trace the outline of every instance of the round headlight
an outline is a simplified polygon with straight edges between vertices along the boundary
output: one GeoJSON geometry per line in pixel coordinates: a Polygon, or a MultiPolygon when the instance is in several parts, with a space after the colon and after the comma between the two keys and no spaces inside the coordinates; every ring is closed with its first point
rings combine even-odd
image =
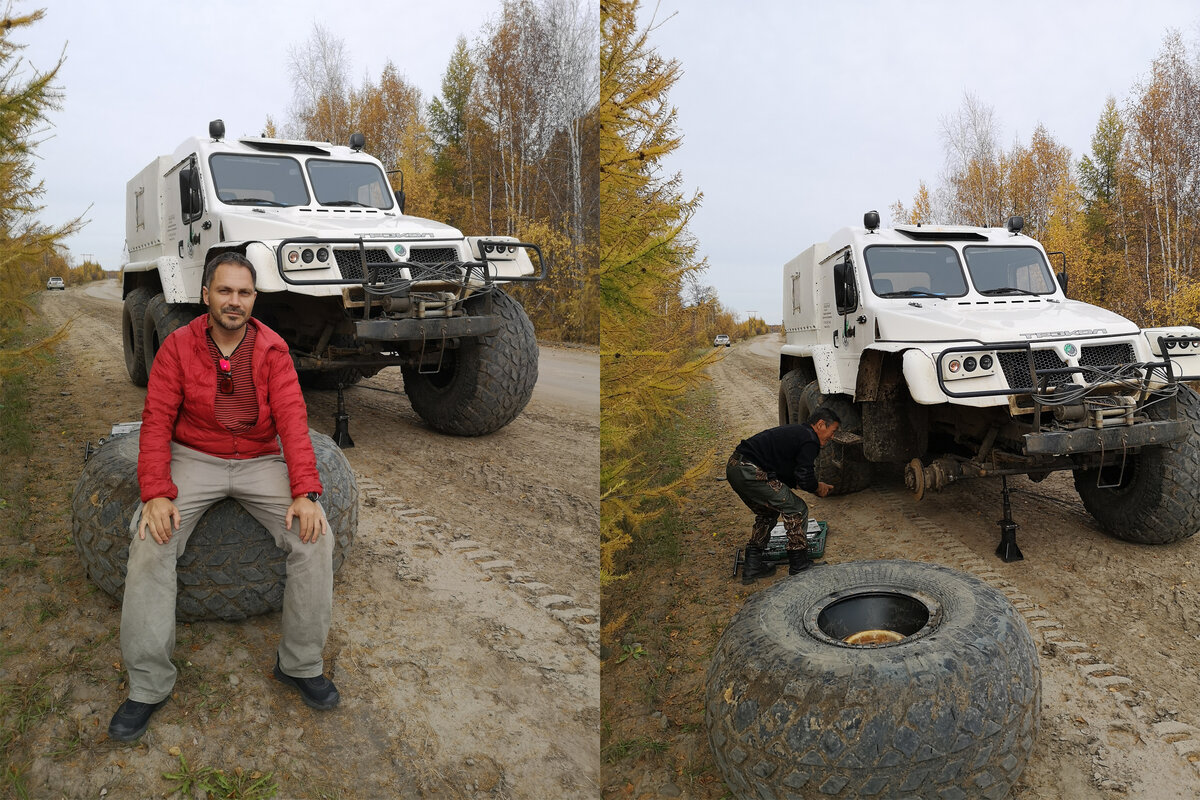
{"type": "Polygon", "coordinates": [[[511,246],[509,247],[508,248],[508,252],[511,253],[515,253],[517,248],[515,246],[511,246]]]}
{"type": "Polygon", "coordinates": [[[950,373],[958,373],[961,367],[961,363],[956,359],[950,361],[948,365],[948,369],[950,373]]]}
{"type": "Polygon", "coordinates": [[[963,364],[964,369],[968,372],[972,372],[976,369],[977,365],[977,360],[974,356],[970,356],[965,358],[963,364]]]}
{"type": "Polygon", "coordinates": [[[980,358],[979,364],[981,369],[985,370],[989,370],[992,368],[994,361],[992,355],[985,355],[980,358]]]}
{"type": "Polygon", "coordinates": [[[494,252],[495,248],[494,245],[488,244],[486,245],[485,246],[485,252],[490,253],[494,252]]]}
{"type": "Polygon", "coordinates": [[[316,257],[318,261],[324,263],[329,259],[329,252],[326,248],[322,247],[316,251],[316,257]]]}
{"type": "Polygon", "coordinates": [[[312,250],[307,248],[302,251],[302,259],[306,264],[311,263],[314,259],[314,254],[312,250]]]}
{"type": "Polygon", "coordinates": [[[288,262],[294,264],[299,260],[299,253],[294,250],[288,252],[287,256],[288,262]]]}

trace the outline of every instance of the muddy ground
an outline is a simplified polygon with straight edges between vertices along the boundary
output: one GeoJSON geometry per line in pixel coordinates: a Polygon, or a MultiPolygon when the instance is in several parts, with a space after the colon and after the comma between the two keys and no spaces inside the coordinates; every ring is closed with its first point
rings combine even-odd
{"type": "MultiPolygon", "coordinates": [[[[44,324],[70,326],[55,359],[31,386],[35,443],[23,486],[34,512],[18,536],[0,541],[0,685],[11,775],[0,782],[0,796],[23,784],[35,798],[144,798],[170,795],[183,758],[193,771],[222,769],[230,784],[270,774],[279,797],[298,798],[591,798],[599,793],[598,524],[599,416],[598,357],[591,351],[543,346],[539,384],[525,413],[499,433],[477,439],[442,436],[424,427],[403,395],[399,369],[384,370],[360,387],[346,392],[353,448],[345,450],[362,492],[357,539],[336,579],[333,625],[325,655],[328,673],[341,689],[342,705],[332,712],[314,712],[270,676],[279,625],[277,612],[238,623],[210,622],[181,625],[175,659],[181,671],[175,692],[137,744],[110,742],[105,727],[126,692],[118,642],[119,604],[87,579],[71,541],[70,498],[83,464],[84,445],[109,434],[112,423],[139,419],[145,391],[129,383],[122,356],[119,298],[111,281],[40,296],[44,324]]],[[[332,434],[337,394],[312,390],[306,393],[311,427],[332,434]]],[[[0,502],[0,513],[15,513],[20,501],[0,502]]]]}
{"type": "MultiPolygon", "coordinates": [[[[875,558],[902,558],[940,563],[974,574],[1004,592],[1024,615],[1040,651],[1043,691],[1041,726],[1032,759],[1011,796],[1019,800],[1200,798],[1200,557],[1200,537],[1169,546],[1134,545],[1103,534],[1082,507],[1068,474],[1056,474],[1037,484],[1023,477],[1010,481],[1017,538],[1026,560],[1006,564],[996,557],[1002,498],[998,479],[964,481],[917,502],[896,473],[862,493],[821,499],[805,495],[816,518],[829,522],[826,561],[833,563],[875,558]]],[[[602,795],[606,798],[722,798],[728,794],[715,769],[703,727],[705,670],[717,639],[749,594],[786,577],[775,577],[746,588],[730,576],[734,552],[747,538],[752,517],[724,482],[724,460],[740,439],[777,423],[777,339],[764,337],[734,345],[711,370],[712,386],[693,397],[687,411],[714,433],[693,445],[693,459],[714,448],[719,455],[708,479],[687,498],[678,568],[647,574],[632,581],[642,595],[635,601],[618,588],[605,604],[605,623],[629,615],[618,636],[606,648],[602,683],[605,759],[602,795]]]]}

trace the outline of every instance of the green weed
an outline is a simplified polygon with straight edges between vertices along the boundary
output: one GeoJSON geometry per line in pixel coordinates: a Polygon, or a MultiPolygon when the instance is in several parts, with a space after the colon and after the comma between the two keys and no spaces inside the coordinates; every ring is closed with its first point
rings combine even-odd
{"type": "Polygon", "coordinates": [[[634,738],[615,742],[604,748],[603,755],[606,761],[613,763],[630,757],[636,758],[649,754],[657,755],[665,752],[670,748],[667,742],[646,737],[636,737],[634,738]]]}
{"type": "Polygon", "coordinates": [[[273,773],[247,772],[239,766],[230,772],[205,766],[194,767],[187,762],[185,755],[179,754],[179,769],[171,773],[163,773],[163,778],[174,783],[171,794],[179,794],[186,798],[192,797],[198,789],[210,800],[267,800],[276,796],[279,788],[273,777],[273,773]]]}

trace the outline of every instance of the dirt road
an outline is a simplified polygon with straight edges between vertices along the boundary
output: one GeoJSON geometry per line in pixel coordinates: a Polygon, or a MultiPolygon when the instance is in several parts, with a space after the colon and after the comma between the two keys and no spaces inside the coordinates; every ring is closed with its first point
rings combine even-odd
{"type": "MultiPolygon", "coordinates": [[[[26,766],[23,779],[34,797],[148,797],[168,794],[182,754],[191,766],[272,774],[282,797],[596,797],[599,768],[598,553],[598,357],[588,351],[542,347],[539,382],[526,411],[504,430],[478,439],[441,436],[424,427],[404,396],[399,370],[389,369],[345,393],[354,447],[345,450],[363,494],[357,539],[335,582],[334,619],[325,661],[344,698],[335,712],[312,712],[270,677],[279,620],[275,613],[238,623],[199,623],[179,627],[177,690],[137,746],[110,743],[104,729],[124,694],[118,640],[119,606],[91,585],[69,543],[71,493],[81,468],[84,442],[107,435],[112,423],[139,419],[145,392],[129,383],[122,359],[119,300],[111,283],[43,294],[40,308],[51,326],[71,321],[57,360],[31,393],[39,427],[31,473],[46,512],[34,515],[25,541],[3,542],[0,632],[7,657],[0,661],[0,684],[10,691],[42,696],[46,704],[16,741],[14,762],[26,766]]],[[[332,434],[337,393],[306,391],[311,427],[332,434]]]]}
{"type": "MultiPolygon", "coordinates": [[[[1040,649],[1043,686],[1042,725],[1032,759],[1012,796],[1020,800],[1106,798],[1200,798],[1200,598],[1196,565],[1200,560],[1200,537],[1170,546],[1138,546],[1104,535],[1084,510],[1068,474],[1056,474],[1037,484],[1022,477],[1013,481],[1013,514],[1025,560],[1007,564],[996,558],[1002,499],[998,480],[964,481],[918,502],[905,490],[898,471],[878,478],[872,488],[857,494],[809,500],[815,517],[829,522],[826,561],[839,562],[872,558],[902,558],[937,562],[972,573],[1003,591],[1023,614],[1040,649]]],[[[724,788],[714,772],[702,724],[703,671],[715,640],[749,593],[729,577],[734,549],[744,544],[752,517],[723,482],[723,460],[684,511],[693,527],[684,537],[683,567],[660,583],[659,615],[633,634],[647,651],[666,662],[656,676],[644,661],[605,662],[605,700],[620,728],[610,739],[645,737],[668,744],[662,756],[620,760],[606,771],[604,795],[722,797],[724,788]],[[652,700],[609,687],[656,680],[652,700]],[[609,664],[626,675],[612,684],[609,680],[609,664]],[[675,632],[656,639],[656,628],[675,632]]],[[[709,443],[724,455],[742,438],[777,423],[777,339],[764,337],[734,345],[711,370],[714,399],[707,409],[722,439],[709,443]]]]}

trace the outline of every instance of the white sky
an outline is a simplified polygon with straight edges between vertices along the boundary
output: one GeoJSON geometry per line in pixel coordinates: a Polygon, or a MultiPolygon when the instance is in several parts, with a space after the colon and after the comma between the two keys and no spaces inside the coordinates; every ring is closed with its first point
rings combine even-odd
{"type": "Polygon", "coordinates": [[[45,19],[11,34],[12,41],[29,45],[21,55],[39,71],[51,68],[66,45],[66,61],[57,80],[66,92],[62,110],[53,114],[51,137],[38,148],[36,172],[45,185],[43,222],[55,225],[86,212],[90,223],[66,242],[77,264],[88,254],[110,271],[119,267],[124,243],[124,194],[127,181],[159,155],[171,153],[188,136],[206,134],[209,120],[223,118],[229,136],[260,135],[268,114],[280,124],[288,117],[293,95],[288,66],[289,48],[305,45],[316,21],[346,45],[353,84],[358,87],[366,76],[376,83],[388,59],[428,100],[440,92],[441,79],[459,34],[472,44],[485,23],[497,17],[502,0],[356,0],[349,2],[302,0],[207,0],[203,2],[42,0],[17,0],[15,14],[46,7],[45,19]]]}
{"type": "Polygon", "coordinates": [[[860,225],[864,211],[878,209],[887,225],[890,205],[899,199],[909,206],[922,178],[933,191],[940,183],[944,157],[939,121],[957,114],[967,91],[994,111],[1005,150],[1018,140],[1026,145],[1039,123],[1078,160],[1087,152],[1107,96],[1113,95],[1122,108],[1135,84],[1147,76],[1168,28],[1177,29],[1193,55],[1200,9],[1194,0],[1013,0],[989,3],[952,0],[834,2],[830,0],[642,0],[641,19],[663,22],[650,38],[660,55],[679,60],[684,74],[669,95],[684,139],[681,149],[665,163],[668,173],[681,172],[687,191],[703,190],[703,205],[690,226],[711,266],[700,282],[716,287],[721,302],[744,320],[750,311],[770,323],[780,323],[782,264],[844,226],[860,225]]]}

